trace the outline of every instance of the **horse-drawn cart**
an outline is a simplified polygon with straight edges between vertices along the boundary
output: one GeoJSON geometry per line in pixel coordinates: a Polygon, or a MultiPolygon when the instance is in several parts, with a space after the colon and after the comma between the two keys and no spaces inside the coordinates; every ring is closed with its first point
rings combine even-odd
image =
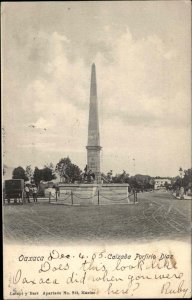
{"type": "Polygon", "coordinates": [[[23,204],[23,203],[25,200],[25,193],[24,188],[25,188],[24,184],[24,180],[22,179],[12,179],[8,180],[5,180],[4,191],[4,203],[5,203],[7,199],[7,203],[10,204],[13,199],[13,203],[18,203],[23,204]]]}

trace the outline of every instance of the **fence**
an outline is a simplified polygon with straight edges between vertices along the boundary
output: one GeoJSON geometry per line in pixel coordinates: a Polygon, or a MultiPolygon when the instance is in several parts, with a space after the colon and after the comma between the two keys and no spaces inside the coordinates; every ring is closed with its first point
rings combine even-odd
{"type": "Polygon", "coordinates": [[[122,204],[134,204],[138,203],[137,200],[137,193],[135,192],[130,194],[128,191],[128,185],[91,185],[93,186],[87,185],[71,186],[61,186],[58,193],[56,193],[55,197],[51,196],[51,192],[49,195],[49,202],[52,203],[70,205],[101,205],[122,204]]]}

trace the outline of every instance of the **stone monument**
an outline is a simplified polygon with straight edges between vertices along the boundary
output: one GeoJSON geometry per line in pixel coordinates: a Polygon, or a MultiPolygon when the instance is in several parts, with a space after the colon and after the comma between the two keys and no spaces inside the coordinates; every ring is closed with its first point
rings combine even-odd
{"type": "Polygon", "coordinates": [[[97,98],[96,70],[94,62],[91,68],[91,78],[90,97],[89,112],[88,135],[88,142],[86,147],[87,151],[87,165],[85,169],[87,174],[94,174],[95,179],[94,182],[86,183],[62,183],[58,184],[59,192],[58,203],[61,203],[69,205],[85,205],[89,204],[94,205],[110,205],[119,203],[120,204],[125,204],[129,203],[129,193],[128,189],[129,185],[125,183],[101,183],[100,160],[100,152],[102,147],[100,146],[99,123],[98,103],[97,98]]]}
{"type": "Polygon", "coordinates": [[[87,172],[91,172],[95,174],[95,182],[97,183],[101,183],[100,162],[100,152],[102,147],[100,145],[99,123],[98,107],[97,94],[96,73],[96,68],[94,63],[92,65],[91,72],[91,76],[90,97],[89,113],[88,134],[88,143],[86,147],[87,151],[87,172]]]}

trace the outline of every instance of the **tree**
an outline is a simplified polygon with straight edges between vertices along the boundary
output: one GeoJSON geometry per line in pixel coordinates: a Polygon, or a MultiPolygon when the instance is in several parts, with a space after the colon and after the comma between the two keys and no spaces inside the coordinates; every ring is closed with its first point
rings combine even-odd
{"type": "Polygon", "coordinates": [[[29,180],[32,181],[33,175],[33,171],[31,167],[31,165],[28,165],[26,168],[25,173],[29,180]]]}
{"type": "Polygon", "coordinates": [[[170,184],[166,181],[164,185],[164,186],[166,189],[167,190],[171,190],[171,184],[170,184]]]}
{"type": "Polygon", "coordinates": [[[66,171],[67,167],[71,164],[71,159],[70,161],[69,157],[61,159],[60,160],[57,164],[55,168],[55,171],[59,174],[60,178],[60,180],[66,176],[66,171]]]}
{"type": "Polygon", "coordinates": [[[39,185],[40,181],[50,181],[54,179],[56,179],[56,177],[52,169],[48,168],[49,167],[45,167],[42,169],[37,168],[39,167],[35,167],[33,178],[36,185],[39,185]]]}
{"type": "Polygon", "coordinates": [[[181,187],[181,180],[180,176],[175,176],[177,177],[173,178],[173,181],[172,186],[173,190],[175,190],[181,187]]]}
{"type": "Polygon", "coordinates": [[[129,182],[130,186],[134,188],[134,189],[143,190],[143,186],[141,184],[137,179],[135,176],[132,176],[129,178],[129,182]]]}
{"type": "Polygon", "coordinates": [[[50,181],[54,179],[56,179],[56,177],[54,173],[53,174],[53,170],[47,167],[45,167],[41,170],[42,172],[42,180],[45,181],[50,181]]]}
{"type": "Polygon", "coordinates": [[[62,158],[57,164],[55,170],[59,175],[60,176],[60,180],[64,179],[67,182],[73,183],[75,181],[81,181],[82,178],[81,177],[82,172],[80,168],[76,165],[72,163],[69,157],[65,158],[62,158]]]}
{"type": "Polygon", "coordinates": [[[53,163],[52,162],[50,163],[46,163],[44,166],[45,169],[46,167],[52,170],[54,174],[55,170],[55,167],[53,163]]]}
{"type": "Polygon", "coordinates": [[[134,187],[134,188],[142,191],[145,190],[152,189],[154,184],[153,185],[153,180],[150,176],[146,175],[136,174],[135,176],[131,176],[129,180],[129,184],[134,187]]]}
{"type": "Polygon", "coordinates": [[[185,170],[184,173],[184,177],[182,181],[182,183],[186,190],[187,189],[192,187],[192,167],[191,169],[185,170]]]}
{"type": "Polygon", "coordinates": [[[113,177],[112,180],[113,183],[129,183],[129,173],[128,175],[124,169],[123,172],[120,174],[115,174],[117,175],[113,177]]]}
{"type": "Polygon", "coordinates": [[[46,168],[47,168],[51,170],[52,171],[52,175],[54,178],[52,179],[56,179],[57,178],[54,164],[52,163],[48,163],[43,167],[46,168]]]}
{"type": "Polygon", "coordinates": [[[42,179],[42,170],[41,170],[37,167],[36,166],[34,172],[33,177],[35,184],[39,186],[39,184],[42,179]]]}
{"type": "Polygon", "coordinates": [[[28,181],[29,180],[25,173],[25,170],[20,166],[18,167],[13,170],[12,177],[14,179],[24,179],[24,181],[28,181]]]}
{"type": "Polygon", "coordinates": [[[181,187],[181,186],[184,187],[185,190],[187,190],[192,187],[192,168],[188,169],[184,171],[184,176],[182,179],[180,176],[176,176],[173,180],[172,188],[175,190],[181,187]]]}

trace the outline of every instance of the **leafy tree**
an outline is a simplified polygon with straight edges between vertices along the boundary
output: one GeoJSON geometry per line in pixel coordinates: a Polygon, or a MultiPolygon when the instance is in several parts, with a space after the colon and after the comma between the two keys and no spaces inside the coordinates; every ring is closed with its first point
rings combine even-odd
{"type": "Polygon", "coordinates": [[[81,180],[81,174],[82,172],[78,166],[74,164],[71,164],[67,169],[67,175],[69,176],[70,180],[70,182],[78,181],[81,180]]]}
{"type": "Polygon", "coordinates": [[[172,187],[175,191],[176,189],[181,187],[181,180],[180,176],[175,176],[177,177],[173,178],[173,179],[172,187]]]}
{"type": "Polygon", "coordinates": [[[54,179],[56,179],[56,177],[54,173],[53,174],[53,170],[47,167],[45,167],[41,170],[42,174],[42,180],[45,181],[50,181],[54,179]]]}
{"type": "Polygon", "coordinates": [[[137,190],[143,190],[143,185],[141,185],[141,183],[137,180],[135,176],[131,176],[129,180],[129,182],[130,186],[137,190]]]}
{"type": "Polygon", "coordinates": [[[37,167],[35,167],[34,174],[33,175],[33,179],[35,183],[35,184],[39,186],[40,181],[41,181],[43,176],[42,175],[42,170],[37,167]]]}
{"type": "Polygon", "coordinates": [[[172,188],[175,190],[181,187],[182,185],[186,191],[187,190],[192,187],[192,168],[189,169],[185,170],[184,173],[184,177],[182,178],[179,176],[175,177],[173,180],[172,188]]]}
{"type": "Polygon", "coordinates": [[[113,183],[129,183],[129,173],[128,175],[124,169],[123,172],[120,174],[115,174],[117,175],[113,177],[112,180],[113,183]]]}
{"type": "Polygon", "coordinates": [[[24,179],[24,181],[28,181],[29,180],[25,173],[25,170],[20,166],[18,167],[13,170],[12,177],[14,179],[24,179]]]}
{"type": "Polygon", "coordinates": [[[57,164],[55,170],[59,175],[60,177],[60,181],[61,179],[65,179],[65,181],[69,183],[69,182],[72,183],[75,181],[81,181],[82,178],[81,177],[82,172],[80,168],[76,165],[72,163],[69,157],[65,158],[62,158],[57,164]]]}
{"type": "Polygon", "coordinates": [[[67,176],[66,174],[66,170],[69,165],[71,164],[71,159],[70,161],[69,157],[65,158],[60,159],[60,160],[57,164],[55,168],[55,171],[59,174],[60,178],[60,180],[66,176],[67,176]]]}
{"type": "Polygon", "coordinates": [[[134,188],[142,191],[145,190],[152,189],[154,185],[153,180],[150,176],[146,175],[136,174],[135,176],[131,176],[129,182],[130,185],[134,187],[134,188]]]}
{"type": "Polygon", "coordinates": [[[150,186],[153,187],[154,187],[155,182],[153,178],[151,178],[149,182],[150,186]]]}
{"type": "Polygon", "coordinates": [[[44,168],[48,168],[52,171],[52,175],[54,178],[52,179],[56,179],[57,178],[54,164],[52,163],[48,163],[50,164],[46,164],[44,167],[44,168]]]}
{"type": "Polygon", "coordinates": [[[53,170],[47,167],[42,168],[44,169],[40,169],[37,167],[35,167],[33,178],[36,185],[39,185],[40,181],[50,181],[54,179],[56,179],[56,177],[54,173],[53,174],[53,170]]]}
{"type": "Polygon", "coordinates": [[[31,167],[31,165],[28,165],[26,168],[25,173],[29,180],[31,181],[33,177],[33,171],[31,167]]]}
{"type": "Polygon", "coordinates": [[[46,167],[52,170],[54,174],[55,170],[55,167],[53,163],[48,163],[44,165],[45,169],[46,167]]]}
{"type": "Polygon", "coordinates": [[[184,177],[182,181],[183,186],[187,189],[192,187],[192,168],[184,171],[184,177]]]}
{"type": "Polygon", "coordinates": [[[165,190],[170,190],[171,188],[171,184],[170,184],[166,181],[164,185],[164,187],[167,189],[165,190]]]}

